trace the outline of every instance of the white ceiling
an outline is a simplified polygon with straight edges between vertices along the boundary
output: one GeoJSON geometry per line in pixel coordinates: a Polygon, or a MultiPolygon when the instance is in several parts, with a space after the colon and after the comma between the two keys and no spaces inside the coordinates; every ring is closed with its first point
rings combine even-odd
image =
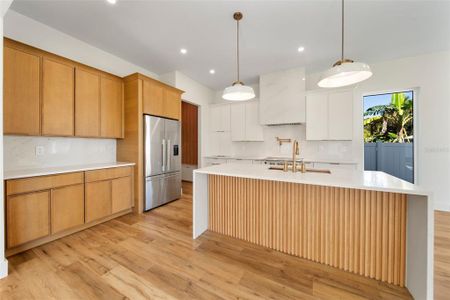
{"type": "MultiPolygon", "coordinates": [[[[156,73],[161,74],[175,70],[179,70],[199,82],[214,89],[222,89],[235,80],[235,24],[232,16],[234,11],[241,11],[245,14],[241,26],[241,77],[246,84],[257,83],[258,75],[282,69],[305,66],[309,74],[329,67],[340,55],[340,0],[288,1],[133,1],[117,0],[117,5],[111,5],[104,0],[76,1],[37,1],[15,0],[11,8],[16,11],[156,73]],[[297,53],[299,45],[306,47],[305,53],[297,53]],[[179,51],[183,46],[189,52],[182,56],[179,51]],[[217,70],[215,75],[208,74],[211,68],[217,70]]],[[[346,56],[355,60],[372,62],[450,49],[450,1],[380,1],[361,0],[357,1],[346,1],[346,56]]]]}

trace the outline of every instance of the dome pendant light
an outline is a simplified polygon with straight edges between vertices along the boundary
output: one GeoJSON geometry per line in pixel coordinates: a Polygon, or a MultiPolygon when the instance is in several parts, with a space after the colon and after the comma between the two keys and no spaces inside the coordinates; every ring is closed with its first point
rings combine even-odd
{"type": "Polygon", "coordinates": [[[346,86],[350,85],[366,80],[372,76],[372,72],[369,65],[361,62],[355,62],[352,60],[344,58],[344,0],[342,0],[342,30],[341,59],[334,63],[332,67],[323,73],[318,84],[319,87],[328,88],[333,88],[346,86]]]}
{"type": "Polygon", "coordinates": [[[237,80],[230,86],[224,89],[222,97],[223,99],[231,101],[244,101],[252,99],[256,96],[255,95],[253,88],[249,86],[245,86],[243,82],[240,81],[239,57],[239,22],[243,17],[242,12],[235,12],[233,16],[234,20],[236,20],[237,24],[237,80]]]}

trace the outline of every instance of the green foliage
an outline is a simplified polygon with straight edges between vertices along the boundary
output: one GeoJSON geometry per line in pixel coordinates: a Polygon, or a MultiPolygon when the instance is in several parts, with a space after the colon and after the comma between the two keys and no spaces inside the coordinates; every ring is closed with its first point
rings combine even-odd
{"type": "Polygon", "coordinates": [[[413,101],[403,93],[393,93],[391,97],[391,103],[387,105],[379,105],[368,108],[364,114],[364,140],[366,143],[375,142],[382,142],[399,143],[412,142],[413,136],[413,101]]]}

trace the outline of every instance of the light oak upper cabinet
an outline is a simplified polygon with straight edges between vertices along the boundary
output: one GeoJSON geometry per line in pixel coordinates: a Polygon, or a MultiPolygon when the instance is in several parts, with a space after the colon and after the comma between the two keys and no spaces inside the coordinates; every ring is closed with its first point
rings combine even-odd
{"type": "Polygon", "coordinates": [[[38,56],[7,47],[4,47],[4,134],[36,135],[40,135],[40,57],[38,56]]]}
{"type": "Polygon", "coordinates": [[[258,101],[249,101],[249,102],[231,105],[231,137],[232,141],[263,141],[263,127],[259,123],[259,108],[258,101]]]}
{"type": "Polygon", "coordinates": [[[42,135],[61,136],[74,136],[74,67],[61,62],[54,61],[44,58],[43,61],[43,71],[42,126],[42,135]]]}
{"type": "Polygon", "coordinates": [[[144,113],[156,116],[164,116],[164,89],[163,85],[155,82],[143,80],[143,111],[144,113]]]}
{"type": "Polygon", "coordinates": [[[101,102],[100,106],[101,110],[101,118],[100,116],[101,124],[100,126],[101,130],[101,136],[111,138],[123,138],[123,85],[121,80],[117,80],[104,77],[101,77],[100,81],[101,83],[101,89],[100,93],[101,97],[101,102]]]}
{"type": "Polygon", "coordinates": [[[260,77],[260,123],[263,125],[275,125],[280,124],[303,123],[305,122],[305,72],[304,68],[298,68],[262,75],[260,77]]]}
{"type": "Polygon", "coordinates": [[[306,129],[306,136],[307,140],[352,140],[353,136],[353,91],[347,91],[312,92],[307,95],[306,112],[307,110],[306,129]]]}
{"type": "Polygon", "coordinates": [[[179,120],[181,117],[181,95],[179,92],[172,90],[168,89],[164,89],[164,111],[163,115],[168,118],[179,120]]]}
{"type": "Polygon", "coordinates": [[[76,68],[75,74],[76,78],[75,93],[75,136],[92,137],[96,137],[100,136],[100,78],[99,74],[91,72],[78,68],[76,68]]]}

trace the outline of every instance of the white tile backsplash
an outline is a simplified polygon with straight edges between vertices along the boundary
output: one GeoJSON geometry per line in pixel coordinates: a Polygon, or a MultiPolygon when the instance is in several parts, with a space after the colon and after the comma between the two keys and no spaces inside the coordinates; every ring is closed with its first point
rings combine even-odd
{"type": "Polygon", "coordinates": [[[311,159],[332,159],[346,161],[353,161],[352,145],[352,141],[306,141],[306,129],[305,125],[281,125],[279,126],[264,126],[264,142],[230,142],[231,149],[227,155],[254,157],[281,156],[284,157],[292,155],[292,143],[287,143],[280,146],[275,137],[295,139],[299,141],[300,145],[300,157],[311,159]]]}
{"type": "Polygon", "coordinates": [[[116,161],[116,139],[110,139],[75,138],[57,137],[35,137],[13,136],[4,136],[4,167],[5,171],[33,168],[64,166],[97,163],[107,163],[116,161]]]}

